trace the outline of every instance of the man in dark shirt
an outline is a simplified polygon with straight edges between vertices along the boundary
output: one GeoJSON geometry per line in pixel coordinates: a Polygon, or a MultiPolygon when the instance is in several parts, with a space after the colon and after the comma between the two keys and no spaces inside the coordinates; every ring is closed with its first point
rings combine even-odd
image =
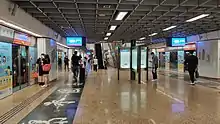
{"type": "Polygon", "coordinates": [[[78,72],[79,74],[79,69],[80,65],[79,62],[81,58],[78,56],[77,55],[77,51],[75,51],[71,59],[72,63],[72,70],[74,77],[73,77],[76,83],[77,82],[78,72]]]}
{"type": "Polygon", "coordinates": [[[67,55],[65,55],[64,62],[65,66],[64,64],[65,68],[65,72],[67,69],[69,72],[69,59],[67,55]]]}
{"type": "Polygon", "coordinates": [[[158,62],[158,58],[153,51],[152,53],[151,51],[152,59],[152,69],[153,81],[152,79],[153,83],[155,81],[157,81],[157,74],[158,62]]]}
{"type": "Polygon", "coordinates": [[[185,66],[187,63],[188,67],[188,70],[191,82],[192,85],[196,84],[195,83],[195,72],[197,68],[198,64],[198,57],[194,55],[193,56],[193,51],[191,51],[189,56],[187,57],[185,61],[185,66]]]}

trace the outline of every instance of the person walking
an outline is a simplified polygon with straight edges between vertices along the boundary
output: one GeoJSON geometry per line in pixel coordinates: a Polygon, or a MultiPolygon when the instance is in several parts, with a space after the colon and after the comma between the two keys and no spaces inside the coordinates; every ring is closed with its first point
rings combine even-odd
{"type": "Polygon", "coordinates": [[[93,66],[95,72],[99,71],[98,70],[98,60],[95,56],[93,60],[93,64],[94,68],[93,66]]]}
{"type": "Polygon", "coordinates": [[[68,70],[69,72],[69,59],[67,55],[65,55],[64,60],[64,68],[66,72],[68,70]]]}
{"type": "Polygon", "coordinates": [[[47,87],[49,82],[49,74],[51,67],[50,62],[50,58],[48,54],[46,54],[43,60],[43,70],[44,84],[42,87],[47,87]]]}
{"type": "Polygon", "coordinates": [[[194,55],[193,56],[193,51],[190,51],[190,54],[186,59],[184,63],[186,65],[187,63],[188,67],[188,70],[191,82],[190,84],[195,85],[195,73],[197,69],[198,65],[198,57],[194,55]]]}
{"type": "Polygon", "coordinates": [[[158,62],[158,58],[153,51],[152,53],[151,51],[152,59],[152,70],[153,80],[151,81],[155,82],[153,81],[157,81],[158,78],[157,75],[158,62]]]}
{"type": "Polygon", "coordinates": [[[80,65],[79,62],[81,59],[78,55],[77,57],[77,53],[79,52],[75,51],[71,59],[72,63],[72,69],[74,81],[77,82],[78,75],[79,73],[79,69],[80,65]]]}
{"type": "Polygon", "coordinates": [[[44,84],[43,69],[43,59],[45,58],[45,54],[42,53],[40,58],[38,58],[36,64],[38,71],[37,70],[38,74],[38,82],[40,86],[43,86],[44,84]]]}
{"type": "Polygon", "coordinates": [[[62,71],[62,59],[59,55],[58,60],[58,65],[59,71],[62,71]]]}

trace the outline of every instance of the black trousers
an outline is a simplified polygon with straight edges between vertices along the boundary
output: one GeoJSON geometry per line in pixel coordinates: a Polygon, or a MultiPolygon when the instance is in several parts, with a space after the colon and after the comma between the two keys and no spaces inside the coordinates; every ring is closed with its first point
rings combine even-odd
{"type": "Polygon", "coordinates": [[[98,72],[97,71],[97,65],[94,65],[94,71],[98,72]]]}
{"type": "Polygon", "coordinates": [[[69,72],[69,64],[65,64],[65,71],[68,70],[69,72]]]}
{"type": "Polygon", "coordinates": [[[72,67],[73,77],[76,82],[78,77],[79,71],[79,66],[74,66],[72,67]]]}
{"type": "Polygon", "coordinates": [[[157,68],[153,68],[152,71],[153,78],[154,80],[157,79],[157,68]]]}
{"type": "Polygon", "coordinates": [[[195,70],[197,69],[191,68],[189,69],[188,70],[191,82],[194,83],[195,79],[195,70]]]}
{"type": "Polygon", "coordinates": [[[62,71],[62,64],[60,64],[58,65],[59,71],[62,71]]]}

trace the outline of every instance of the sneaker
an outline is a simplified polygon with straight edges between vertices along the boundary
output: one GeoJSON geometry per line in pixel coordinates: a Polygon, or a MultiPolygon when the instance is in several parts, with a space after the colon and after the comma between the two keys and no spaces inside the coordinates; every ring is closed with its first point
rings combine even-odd
{"type": "Polygon", "coordinates": [[[195,85],[197,83],[194,82],[193,84],[191,81],[190,85],[195,85]]]}
{"type": "Polygon", "coordinates": [[[157,80],[158,79],[153,79],[152,82],[156,82],[157,80]]]}
{"type": "Polygon", "coordinates": [[[42,88],[46,88],[47,86],[48,85],[43,85],[42,88]]]}

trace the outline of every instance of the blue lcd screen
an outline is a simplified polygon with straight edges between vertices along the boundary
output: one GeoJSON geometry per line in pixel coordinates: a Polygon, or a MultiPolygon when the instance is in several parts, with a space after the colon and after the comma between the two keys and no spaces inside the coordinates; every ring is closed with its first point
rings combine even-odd
{"type": "Polygon", "coordinates": [[[67,36],[66,41],[67,46],[74,47],[78,47],[82,46],[82,37],[68,37],[67,36]]]}
{"type": "Polygon", "coordinates": [[[186,42],[186,39],[184,38],[172,38],[172,46],[184,46],[186,42]]]}

